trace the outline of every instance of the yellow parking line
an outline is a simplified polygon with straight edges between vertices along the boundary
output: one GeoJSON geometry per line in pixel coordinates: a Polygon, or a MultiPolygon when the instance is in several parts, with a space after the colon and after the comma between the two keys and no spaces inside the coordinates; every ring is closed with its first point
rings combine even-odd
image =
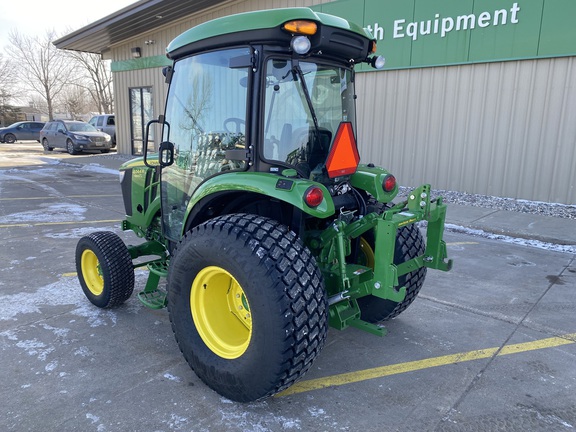
{"type": "Polygon", "coordinates": [[[466,352],[385,366],[353,372],[299,382],[277,395],[279,397],[335,386],[339,386],[371,379],[426,369],[453,364],[499,356],[525,352],[576,343],[576,333],[549,338],[529,342],[507,345],[501,349],[497,347],[466,352]]]}
{"type": "Polygon", "coordinates": [[[120,220],[90,220],[86,221],[76,221],[54,222],[31,223],[9,224],[0,224],[0,228],[24,227],[45,226],[58,225],[81,224],[87,224],[110,223],[117,223],[122,221],[120,220]]]}

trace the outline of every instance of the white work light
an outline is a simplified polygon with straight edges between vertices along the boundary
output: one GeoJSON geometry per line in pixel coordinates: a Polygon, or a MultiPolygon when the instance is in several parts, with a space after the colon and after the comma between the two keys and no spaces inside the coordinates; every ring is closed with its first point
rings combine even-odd
{"type": "Polygon", "coordinates": [[[291,44],[291,46],[292,50],[298,54],[303,55],[308,53],[311,48],[311,41],[305,36],[296,36],[292,39],[291,44]]]}
{"type": "Polygon", "coordinates": [[[385,65],[385,58],[382,56],[375,56],[371,58],[370,61],[371,66],[375,68],[376,69],[382,69],[385,65]]]}

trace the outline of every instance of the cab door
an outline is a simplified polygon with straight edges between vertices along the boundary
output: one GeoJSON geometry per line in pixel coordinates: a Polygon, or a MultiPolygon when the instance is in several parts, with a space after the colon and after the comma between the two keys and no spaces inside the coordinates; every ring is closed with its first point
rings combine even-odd
{"type": "Polygon", "coordinates": [[[183,58],[175,63],[168,96],[165,120],[170,126],[164,128],[163,141],[171,142],[174,147],[174,164],[163,168],[161,178],[161,193],[164,234],[171,240],[178,241],[183,233],[190,200],[198,186],[209,177],[246,168],[246,160],[231,160],[229,150],[240,150],[246,147],[246,124],[248,108],[248,84],[251,73],[251,48],[245,47],[209,52],[183,58]]]}

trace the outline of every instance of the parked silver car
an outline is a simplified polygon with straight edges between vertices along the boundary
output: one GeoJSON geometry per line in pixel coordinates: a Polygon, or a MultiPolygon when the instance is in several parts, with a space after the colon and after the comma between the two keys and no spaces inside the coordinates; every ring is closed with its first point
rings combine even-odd
{"type": "Polygon", "coordinates": [[[115,116],[115,114],[104,114],[103,115],[99,115],[92,117],[89,121],[90,124],[94,126],[98,130],[104,132],[108,134],[112,137],[112,147],[116,146],[115,116]]]}
{"type": "Polygon", "coordinates": [[[62,120],[54,120],[46,123],[45,127],[40,131],[40,139],[43,146],[46,151],[51,151],[55,148],[63,148],[67,150],[69,154],[73,155],[85,150],[98,150],[104,153],[108,153],[112,147],[112,143],[110,135],[99,131],[88,123],[80,121],[62,120]]]}
{"type": "Polygon", "coordinates": [[[17,141],[30,140],[35,140],[40,142],[39,133],[44,126],[43,122],[24,121],[20,122],[17,122],[7,127],[0,128],[0,143],[13,143],[17,141]]]}

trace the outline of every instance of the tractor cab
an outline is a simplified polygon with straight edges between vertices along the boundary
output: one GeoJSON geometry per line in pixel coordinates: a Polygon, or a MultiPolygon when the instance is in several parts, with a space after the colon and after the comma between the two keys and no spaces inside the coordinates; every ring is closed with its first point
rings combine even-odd
{"type": "MultiPolygon", "coordinates": [[[[375,48],[374,40],[365,30],[341,19],[302,8],[244,14],[213,21],[189,30],[171,43],[167,50],[175,64],[164,72],[170,85],[165,113],[162,151],[169,153],[159,159],[171,161],[162,170],[163,224],[167,238],[177,241],[185,231],[211,214],[221,213],[243,192],[254,194],[247,201],[260,201],[260,207],[268,206],[267,213],[294,213],[283,205],[267,205],[272,201],[294,204],[287,193],[298,183],[310,187],[314,182],[329,187],[357,170],[359,159],[355,138],[356,130],[354,80],[356,64],[363,62],[377,62],[371,56],[375,48]],[[201,206],[197,206],[207,188],[219,187],[221,193],[206,198],[201,206]],[[271,194],[265,179],[254,177],[255,172],[274,176],[269,186],[279,191],[271,194]],[[243,24],[249,19],[260,27],[243,30],[243,24]],[[217,177],[236,172],[235,176],[217,177]],[[246,182],[255,184],[251,190],[246,182]],[[287,180],[276,183],[280,177],[287,180]]],[[[315,188],[312,196],[295,207],[305,212],[320,206],[325,190],[315,188]]],[[[240,207],[225,211],[246,211],[246,194],[240,207]]],[[[333,212],[331,204],[325,202],[325,213],[333,212]]],[[[283,222],[291,225],[291,215],[285,214],[283,222]]]]}

